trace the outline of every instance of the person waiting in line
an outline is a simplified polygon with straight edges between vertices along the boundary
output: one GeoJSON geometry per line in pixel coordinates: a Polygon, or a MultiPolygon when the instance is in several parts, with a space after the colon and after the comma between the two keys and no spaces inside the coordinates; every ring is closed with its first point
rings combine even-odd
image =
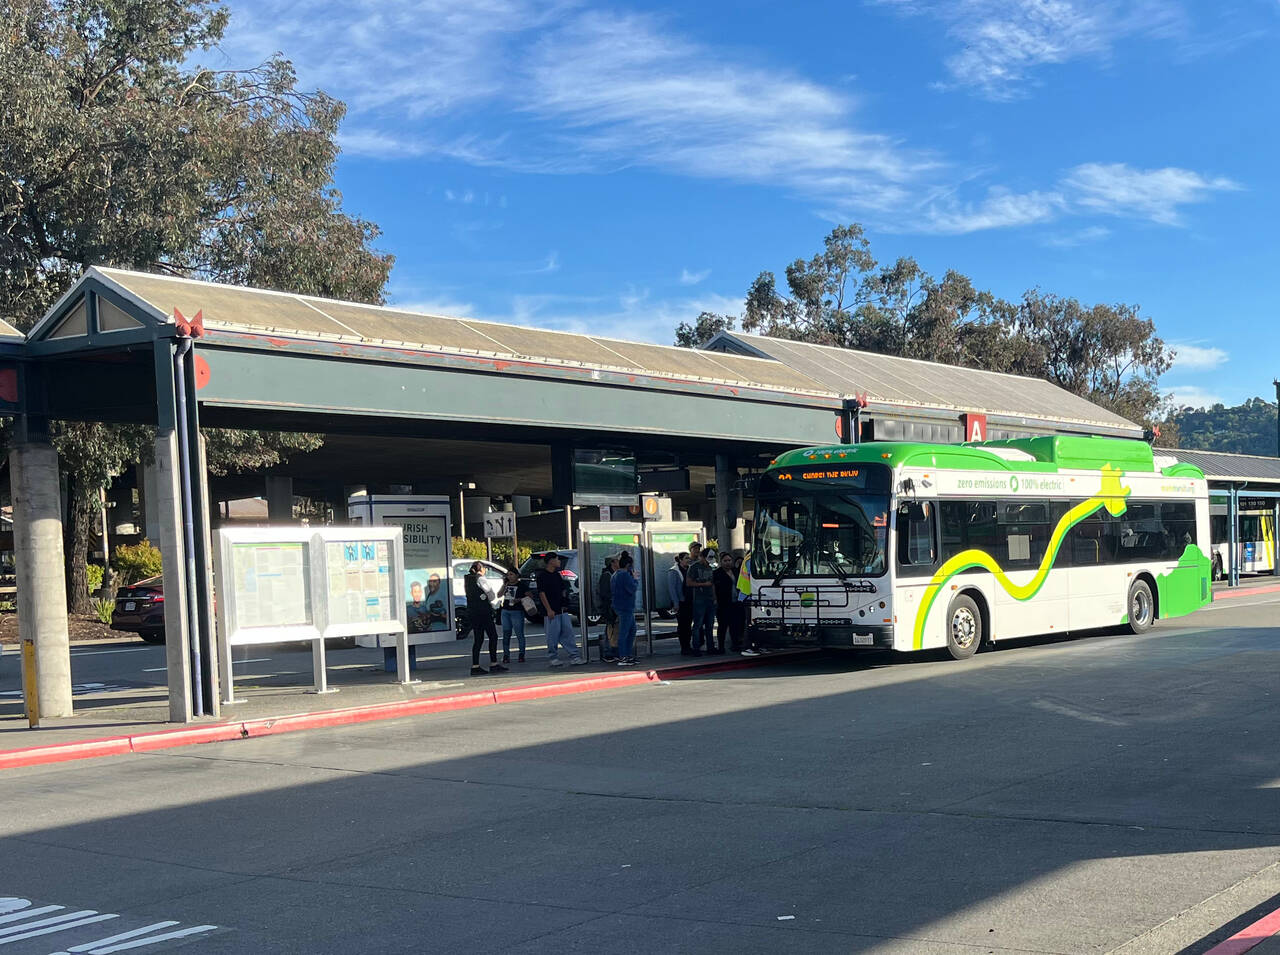
{"type": "Polygon", "coordinates": [[[732,574],[734,579],[729,616],[729,630],[732,650],[748,657],[756,654],[748,652],[749,648],[746,642],[746,627],[750,585],[745,576],[745,557],[736,551],[732,564],[732,574]]]}
{"type": "Polygon", "coordinates": [[[510,645],[513,631],[518,638],[518,655],[517,662],[526,663],[525,612],[523,606],[523,601],[528,592],[528,587],[515,568],[509,567],[505,573],[501,612],[503,647],[502,664],[510,663],[510,645]]]}
{"type": "Polygon", "coordinates": [[[667,573],[667,586],[672,611],[676,614],[677,624],[677,633],[682,655],[691,655],[690,637],[692,614],[691,595],[685,585],[685,578],[689,564],[689,553],[681,552],[675,558],[667,573]]]}
{"type": "Polygon", "coordinates": [[[554,668],[565,665],[559,658],[559,650],[562,646],[569,652],[569,665],[582,665],[587,662],[579,650],[570,617],[566,611],[567,595],[564,580],[559,572],[561,560],[559,553],[552,553],[546,558],[545,567],[536,574],[538,597],[544,611],[544,626],[547,642],[548,664],[554,668]]]}
{"type": "Polygon", "coordinates": [[[612,605],[611,579],[619,567],[619,556],[608,556],[597,583],[596,598],[598,611],[604,626],[600,639],[601,660],[607,663],[615,662],[617,657],[618,637],[618,617],[612,605]]]}
{"type": "Polygon", "coordinates": [[[692,560],[686,576],[686,587],[692,591],[692,601],[693,607],[691,640],[693,656],[701,656],[704,642],[708,653],[716,653],[715,640],[715,595],[712,581],[714,570],[711,562],[714,552],[708,548],[700,551],[699,560],[692,560]]]}
{"type": "MultiPolygon", "coordinates": [[[[722,654],[726,652],[726,641],[731,632],[730,625],[732,609],[735,603],[736,575],[733,570],[734,566],[734,559],[731,553],[726,552],[719,555],[718,565],[713,572],[712,580],[715,599],[715,611],[718,647],[717,653],[722,654]]],[[[732,651],[737,654],[742,649],[736,637],[733,640],[732,651]]]]}
{"type": "Polygon", "coordinates": [[[636,665],[635,651],[636,631],[636,597],[639,584],[632,557],[625,553],[619,559],[618,571],[611,577],[612,605],[618,618],[618,644],[616,662],[619,667],[628,667],[636,665]]]}
{"type": "Polygon", "coordinates": [[[497,662],[497,634],[495,626],[492,603],[493,596],[484,581],[484,566],[479,560],[472,564],[464,580],[464,587],[468,616],[473,632],[472,665],[471,670],[472,676],[505,671],[506,667],[497,662]],[[488,637],[490,665],[488,672],[480,665],[480,654],[486,633],[488,637]]]}

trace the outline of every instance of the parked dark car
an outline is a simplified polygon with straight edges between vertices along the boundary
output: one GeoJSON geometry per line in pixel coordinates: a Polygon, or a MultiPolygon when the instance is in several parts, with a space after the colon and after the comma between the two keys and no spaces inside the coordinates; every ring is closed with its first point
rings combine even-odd
{"type": "Polygon", "coordinates": [[[566,593],[571,609],[571,614],[574,624],[578,626],[579,586],[579,578],[577,572],[577,552],[575,548],[555,551],[535,552],[523,562],[519,569],[519,574],[529,590],[529,594],[539,609],[535,617],[535,622],[542,622],[541,604],[538,598],[536,578],[537,572],[545,569],[547,559],[553,552],[561,556],[561,567],[559,572],[566,585],[566,593]]]}
{"type": "Polygon", "coordinates": [[[113,630],[138,634],[145,641],[155,644],[164,644],[165,638],[163,578],[158,575],[118,589],[111,624],[113,630]]]}

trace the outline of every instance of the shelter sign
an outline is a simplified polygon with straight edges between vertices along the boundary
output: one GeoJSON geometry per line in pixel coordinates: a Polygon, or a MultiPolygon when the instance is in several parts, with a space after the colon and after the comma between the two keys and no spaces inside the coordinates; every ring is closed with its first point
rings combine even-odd
{"type": "Polygon", "coordinates": [[[261,528],[226,528],[218,530],[215,569],[219,584],[217,606],[218,654],[225,702],[233,702],[232,646],[304,640],[312,643],[316,692],[326,692],[324,641],[329,638],[387,634],[396,647],[400,682],[408,682],[408,652],[403,574],[404,560],[399,529],[355,526],[312,529],[293,527],[261,528]]]}
{"type": "Polygon", "coordinates": [[[678,554],[689,551],[689,546],[693,541],[704,542],[705,534],[703,526],[695,522],[664,522],[647,525],[648,553],[651,561],[650,574],[652,580],[664,582],[654,588],[653,610],[664,611],[673,609],[668,589],[665,585],[666,575],[678,554]]]}
{"type": "Polygon", "coordinates": [[[232,584],[236,597],[237,622],[245,629],[305,627],[313,623],[310,608],[310,571],[306,545],[299,541],[269,541],[258,543],[240,543],[232,545],[232,584]]]}
{"type": "Polygon", "coordinates": [[[393,620],[390,542],[385,540],[363,540],[359,541],[331,541],[326,544],[326,562],[329,581],[328,592],[328,618],[331,623],[346,625],[366,623],[388,622],[393,620]]]}

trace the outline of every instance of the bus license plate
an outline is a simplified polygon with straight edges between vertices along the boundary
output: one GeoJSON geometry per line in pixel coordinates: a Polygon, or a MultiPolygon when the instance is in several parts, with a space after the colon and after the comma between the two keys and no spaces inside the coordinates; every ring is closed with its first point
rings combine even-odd
{"type": "Polygon", "coordinates": [[[852,637],[852,645],[857,646],[874,646],[874,635],[870,633],[854,633],[852,637]]]}

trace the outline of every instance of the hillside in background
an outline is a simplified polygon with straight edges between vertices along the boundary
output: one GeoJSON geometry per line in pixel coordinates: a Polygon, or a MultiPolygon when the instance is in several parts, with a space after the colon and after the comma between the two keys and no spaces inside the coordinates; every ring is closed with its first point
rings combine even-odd
{"type": "Polygon", "coordinates": [[[1199,409],[1186,408],[1174,413],[1170,421],[1176,428],[1174,445],[1182,448],[1270,456],[1277,454],[1277,405],[1256,396],[1237,406],[1227,407],[1221,404],[1199,409]]]}

